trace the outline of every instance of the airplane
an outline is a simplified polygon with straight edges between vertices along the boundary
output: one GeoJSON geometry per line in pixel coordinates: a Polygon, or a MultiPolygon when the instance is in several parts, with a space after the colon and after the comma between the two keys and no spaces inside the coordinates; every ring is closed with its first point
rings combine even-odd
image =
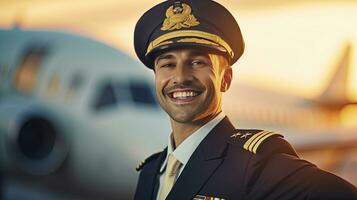
{"type": "MultiPolygon", "coordinates": [[[[138,174],[135,170],[136,165],[152,153],[160,151],[165,147],[170,130],[168,117],[160,108],[155,98],[153,74],[135,59],[108,45],[87,37],[69,33],[39,30],[24,30],[18,27],[11,29],[0,29],[0,167],[3,171],[2,195],[4,199],[132,199],[138,174]]],[[[338,153],[339,159],[328,164],[332,170],[344,168],[349,163],[356,166],[355,157],[350,156],[357,147],[356,129],[341,128],[335,120],[335,127],[328,126],[331,121],[322,121],[324,126],[314,125],[315,113],[336,112],[343,107],[341,103],[330,100],[322,104],[315,100],[302,100],[296,97],[286,96],[240,84],[232,86],[231,90],[224,98],[224,111],[238,127],[268,128],[279,131],[292,143],[299,153],[319,153],[333,149],[333,153],[338,153]]],[[[331,91],[335,84],[347,77],[346,73],[337,73],[327,90],[331,91]]],[[[332,98],[333,94],[325,92],[322,100],[332,98]]],[[[348,65],[344,64],[337,68],[343,71],[348,65]]],[[[343,105],[354,104],[354,102],[344,102],[343,105]]],[[[349,55],[349,47],[344,55],[349,55]]]]}
{"type": "Polygon", "coordinates": [[[289,95],[279,93],[265,89],[253,88],[252,86],[240,84],[232,87],[240,87],[235,90],[231,91],[230,96],[225,99],[229,101],[224,103],[237,108],[228,110],[234,110],[233,116],[234,114],[239,113],[241,117],[237,121],[243,121],[249,125],[249,121],[259,121],[263,124],[275,126],[295,126],[312,127],[341,126],[341,121],[339,117],[339,113],[345,106],[352,105],[357,105],[356,101],[349,100],[347,92],[348,83],[347,79],[349,74],[352,47],[350,43],[346,43],[343,48],[341,54],[334,72],[322,93],[312,99],[306,99],[289,94],[289,95]],[[258,120],[253,118],[252,112],[257,114],[258,120]],[[233,96],[237,96],[236,100],[233,96]],[[250,105],[246,103],[250,101],[250,105]],[[266,113],[258,113],[262,111],[266,113]]]}
{"type": "Polygon", "coordinates": [[[1,152],[3,155],[5,175],[21,176],[22,182],[35,187],[43,185],[56,189],[59,193],[73,193],[85,199],[100,199],[114,196],[129,199],[135,187],[137,175],[135,167],[139,161],[147,157],[149,152],[154,152],[164,148],[170,130],[167,116],[158,108],[153,91],[153,77],[139,63],[123,53],[109,46],[91,39],[64,33],[15,30],[0,30],[1,95],[0,93],[1,152]],[[82,191],[86,191],[89,195],[85,196],[82,191]]]}

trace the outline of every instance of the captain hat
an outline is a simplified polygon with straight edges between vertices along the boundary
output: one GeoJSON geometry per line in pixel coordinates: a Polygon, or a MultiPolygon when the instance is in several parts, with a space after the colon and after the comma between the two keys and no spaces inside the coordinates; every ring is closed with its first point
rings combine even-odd
{"type": "Polygon", "coordinates": [[[224,7],[215,1],[209,0],[168,0],[157,5],[145,12],[137,22],[134,33],[134,42],[135,52],[143,64],[152,69],[154,68],[154,60],[156,56],[164,51],[175,48],[186,47],[204,48],[210,50],[220,53],[226,56],[231,66],[240,58],[244,51],[244,41],[238,24],[230,12],[224,7]]]}

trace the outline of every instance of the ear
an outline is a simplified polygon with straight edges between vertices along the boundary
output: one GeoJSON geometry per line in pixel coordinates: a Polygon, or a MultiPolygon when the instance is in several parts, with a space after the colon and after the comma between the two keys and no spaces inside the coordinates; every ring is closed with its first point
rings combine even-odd
{"type": "Polygon", "coordinates": [[[223,78],[221,84],[221,92],[226,92],[229,88],[231,84],[233,72],[232,74],[232,69],[229,65],[229,67],[226,67],[228,68],[224,70],[224,73],[223,78]]]}

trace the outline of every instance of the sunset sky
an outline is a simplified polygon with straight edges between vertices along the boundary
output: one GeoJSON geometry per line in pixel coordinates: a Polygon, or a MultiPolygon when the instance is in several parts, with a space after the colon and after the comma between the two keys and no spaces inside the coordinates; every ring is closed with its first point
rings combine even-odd
{"type": "MultiPolygon", "coordinates": [[[[357,100],[357,72],[356,61],[357,55],[355,48],[357,41],[357,1],[324,1],[312,0],[308,1],[280,0],[218,0],[233,13],[241,27],[246,45],[246,50],[243,56],[234,67],[234,81],[240,81],[259,86],[308,97],[313,97],[321,93],[333,72],[343,51],[344,47],[349,43],[352,47],[351,66],[348,89],[350,98],[357,100]]],[[[127,1],[113,0],[80,0],[76,1],[64,0],[53,1],[49,0],[19,0],[15,1],[4,0],[0,2],[0,28],[11,28],[18,23],[22,29],[42,29],[59,31],[74,32],[94,38],[116,47],[127,53],[136,59],[132,43],[134,26],[139,17],[148,9],[160,1],[156,0],[127,1]]]]}

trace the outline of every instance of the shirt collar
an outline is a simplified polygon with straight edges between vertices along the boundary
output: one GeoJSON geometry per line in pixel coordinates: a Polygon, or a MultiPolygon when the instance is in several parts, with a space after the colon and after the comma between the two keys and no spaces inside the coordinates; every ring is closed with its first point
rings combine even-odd
{"type": "Polygon", "coordinates": [[[207,123],[201,127],[193,133],[187,138],[175,149],[173,149],[172,133],[168,138],[168,145],[166,157],[160,169],[161,174],[162,173],[166,166],[167,161],[168,157],[169,154],[173,154],[175,158],[181,162],[184,167],[188,161],[195,150],[201,142],[208,134],[225,116],[224,111],[220,112],[217,116],[207,123]]]}

